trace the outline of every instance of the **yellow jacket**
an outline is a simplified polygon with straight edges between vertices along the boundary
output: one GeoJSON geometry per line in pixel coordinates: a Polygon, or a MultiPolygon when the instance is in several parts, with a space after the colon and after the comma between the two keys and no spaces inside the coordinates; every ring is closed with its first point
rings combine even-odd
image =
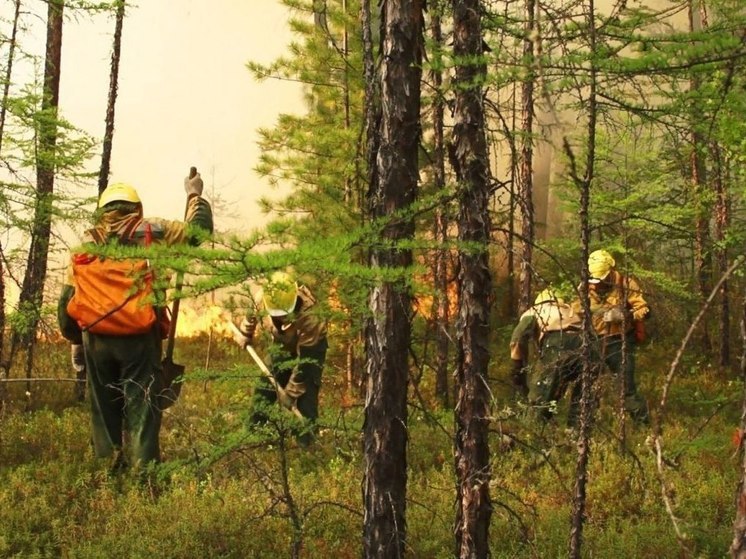
{"type": "MultiPolygon", "coordinates": [[[[634,328],[634,321],[644,320],[648,314],[650,309],[643,296],[641,288],[635,279],[612,270],[606,280],[599,283],[589,285],[589,294],[591,317],[595,331],[602,336],[618,335],[622,333],[623,324],[625,324],[627,333],[634,328]],[[604,322],[604,313],[616,308],[625,313],[625,322],[604,322]]],[[[580,301],[574,301],[574,307],[580,312],[580,301]]]]}

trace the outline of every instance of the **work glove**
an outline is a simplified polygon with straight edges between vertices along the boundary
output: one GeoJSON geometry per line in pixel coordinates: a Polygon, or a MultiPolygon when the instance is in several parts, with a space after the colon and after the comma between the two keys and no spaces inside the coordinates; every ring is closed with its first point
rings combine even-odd
{"type": "Polygon", "coordinates": [[[82,344],[71,344],[71,361],[73,369],[77,372],[81,372],[85,370],[85,362],[83,346],[82,344]]]}
{"type": "Polygon", "coordinates": [[[645,324],[643,320],[634,320],[634,336],[636,343],[641,344],[645,342],[647,338],[645,324]]]}
{"type": "Polygon", "coordinates": [[[201,196],[203,191],[203,181],[201,178],[200,173],[197,172],[193,177],[186,177],[184,180],[184,188],[187,196],[193,196],[191,195],[201,196]]]}
{"type": "Polygon", "coordinates": [[[295,380],[294,377],[291,377],[284,389],[287,395],[292,398],[296,400],[306,392],[306,388],[305,383],[295,380]]]}
{"type": "Polygon", "coordinates": [[[240,324],[238,328],[238,331],[234,332],[234,340],[241,348],[245,348],[250,345],[253,345],[254,338],[257,325],[257,319],[254,317],[245,317],[240,324]]]}
{"type": "Polygon", "coordinates": [[[521,396],[526,397],[528,396],[527,376],[524,367],[523,360],[512,360],[511,375],[512,383],[515,389],[521,396]]]}
{"type": "Polygon", "coordinates": [[[624,314],[622,310],[618,307],[613,307],[605,312],[603,316],[603,322],[611,324],[618,324],[624,322],[624,314]]]}
{"type": "Polygon", "coordinates": [[[295,398],[288,394],[288,392],[278,387],[277,394],[278,400],[280,404],[284,407],[288,409],[293,409],[296,405],[296,398],[295,398]]]}

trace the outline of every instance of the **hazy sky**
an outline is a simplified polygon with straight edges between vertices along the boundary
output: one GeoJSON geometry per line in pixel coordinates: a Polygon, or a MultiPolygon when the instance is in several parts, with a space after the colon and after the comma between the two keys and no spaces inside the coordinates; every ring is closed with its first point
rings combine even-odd
{"type": "MultiPolygon", "coordinates": [[[[192,164],[198,167],[205,182],[205,195],[213,185],[240,220],[228,220],[217,212],[218,229],[253,228],[263,219],[254,201],[269,188],[252,170],[258,161],[256,128],[273,125],[279,113],[301,111],[300,91],[296,83],[274,81],[255,82],[245,65],[247,61],[269,62],[282,54],[292,38],[287,27],[288,10],[275,0],[143,0],[129,9],[123,27],[122,51],[110,182],[128,182],[136,186],[142,198],[147,216],[181,219],[184,205],[183,178],[192,164]]],[[[64,22],[61,103],[64,117],[100,139],[103,135],[114,18],[100,17],[64,22]]]]}

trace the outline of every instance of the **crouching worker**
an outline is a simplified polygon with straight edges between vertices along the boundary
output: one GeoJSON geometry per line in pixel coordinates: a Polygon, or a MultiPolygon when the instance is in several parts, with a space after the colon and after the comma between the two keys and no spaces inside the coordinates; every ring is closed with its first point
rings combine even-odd
{"type": "Polygon", "coordinates": [[[538,357],[528,377],[528,401],[533,410],[540,419],[549,421],[556,413],[558,404],[570,384],[574,382],[567,420],[568,426],[575,427],[579,418],[579,408],[581,393],[580,382],[576,382],[580,377],[583,365],[581,349],[582,341],[581,333],[582,325],[580,317],[552,289],[545,289],[537,295],[533,306],[522,315],[512,334],[510,345],[514,376],[525,370],[527,363],[528,343],[531,338],[538,344],[538,357]]]}
{"type": "Polygon", "coordinates": [[[159,437],[162,413],[158,400],[163,384],[161,357],[162,333],[153,286],[153,273],[146,259],[133,253],[126,257],[127,246],[147,246],[152,243],[197,245],[212,229],[212,212],[208,202],[199,196],[190,198],[185,222],[143,218],[143,208],[137,191],[128,184],[112,184],[99,196],[96,226],[85,232],[83,246],[73,251],[66,281],[58,303],[58,320],[63,336],[74,344],[82,344],[91,410],[93,447],[96,457],[110,459],[113,472],[131,465],[143,466],[160,460],[159,437]],[[115,245],[120,246],[105,257],[101,252],[115,245]],[[128,433],[128,449],[123,449],[124,431],[128,433]]]}
{"type": "Polygon", "coordinates": [[[319,309],[312,293],[306,286],[298,284],[290,274],[280,271],[273,274],[256,299],[260,302],[252,307],[242,321],[234,340],[242,347],[253,345],[258,324],[271,336],[271,343],[267,352],[271,358],[270,372],[277,385],[277,390],[263,374],[256,382],[249,419],[250,425],[266,424],[268,407],[277,402],[289,409],[297,408],[307,423],[297,438],[300,444],[306,445],[312,442],[316,428],[322,372],[328,346],[326,321],[319,315],[319,309]]]}

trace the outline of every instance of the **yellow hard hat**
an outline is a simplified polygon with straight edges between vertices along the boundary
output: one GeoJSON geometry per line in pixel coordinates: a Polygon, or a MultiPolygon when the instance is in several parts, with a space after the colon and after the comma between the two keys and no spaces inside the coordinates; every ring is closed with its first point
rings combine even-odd
{"type": "Polygon", "coordinates": [[[270,316],[276,317],[280,317],[288,315],[294,310],[298,293],[297,282],[286,272],[282,271],[278,271],[273,273],[264,289],[263,300],[266,309],[270,316]]]}
{"type": "Polygon", "coordinates": [[[534,305],[539,305],[545,303],[554,303],[559,302],[559,298],[553,289],[547,288],[538,293],[534,301],[534,305]]]}
{"type": "Polygon", "coordinates": [[[615,265],[615,260],[606,250],[596,250],[589,255],[588,262],[588,268],[590,277],[589,282],[592,283],[598,283],[607,277],[615,265]]]}
{"type": "Polygon", "coordinates": [[[119,201],[135,203],[142,203],[137,192],[133,186],[123,183],[116,183],[107,187],[101,195],[98,202],[98,209],[102,208],[110,203],[119,201]]]}

